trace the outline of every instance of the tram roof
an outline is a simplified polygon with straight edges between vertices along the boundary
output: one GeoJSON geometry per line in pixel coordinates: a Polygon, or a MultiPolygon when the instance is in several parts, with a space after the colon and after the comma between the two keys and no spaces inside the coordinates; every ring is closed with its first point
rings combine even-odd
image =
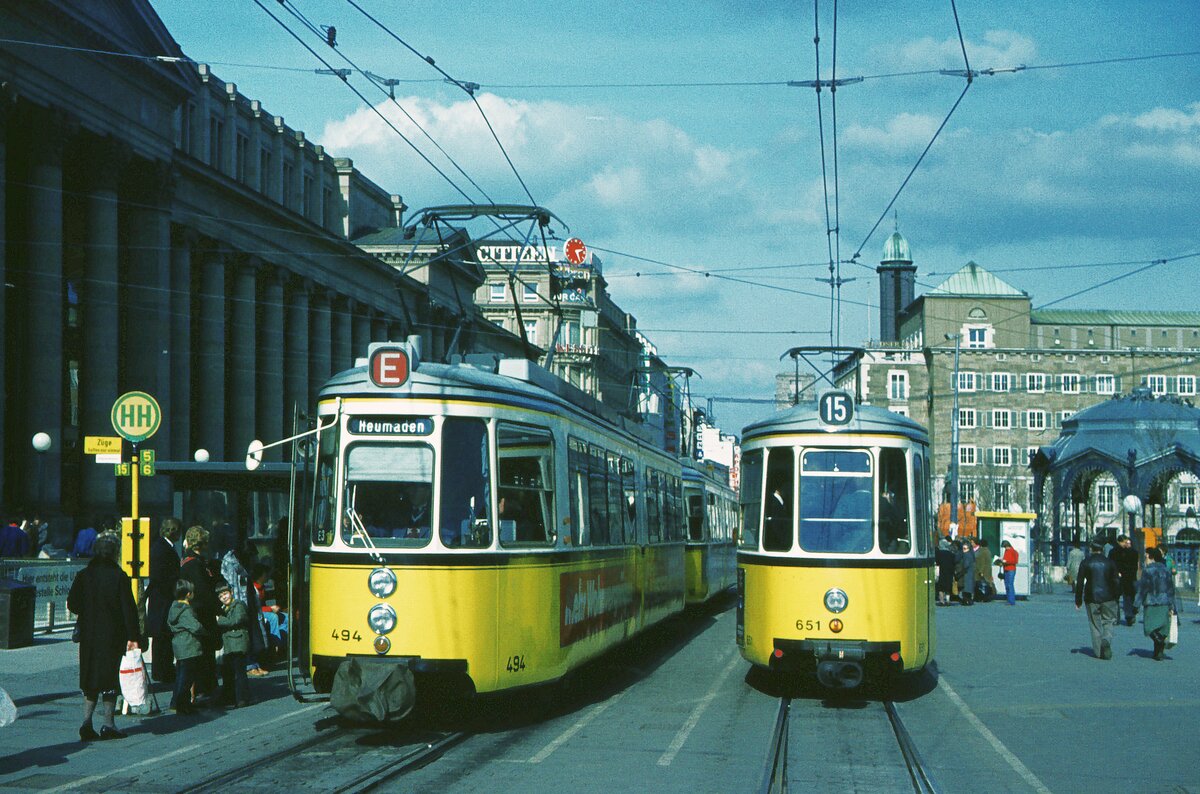
{"type": "Polygon", "coordinates": [[[478,399],[486,394],[496,401],[574,417],[577,421],[600,424],[633,437],[633,441],[656,448],[648,430],[619,414],[590,395],[528,360],[484,355],[471,357],[459,363],[446,364],[421,361],[402,387],[379,387],[371,381],[365,365],[351,368],[334,375],[321,389],[319,399],[339,397],[442,399],[478,399]]]}
{"type": "Polygon", "coordinates": [[[760,437],[776,434],[793,434],[822,433],[832,435],[879,434],[899,435],[923,443],[928,443],[928,434],[926,428],[910,418],[879,407],[868,405],[855,405],[853,419],[846,425],[836,426],[823,423],[819,417],[815,401],[803,403],[746,426],[742,434],[743,444],[760,437]]]}

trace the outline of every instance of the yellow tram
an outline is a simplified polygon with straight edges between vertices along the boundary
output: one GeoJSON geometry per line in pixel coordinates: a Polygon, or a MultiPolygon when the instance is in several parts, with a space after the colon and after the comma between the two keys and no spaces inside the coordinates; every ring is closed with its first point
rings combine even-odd
{"type": "Polygon", "coordinates": [[[735,542],[739,509],[736,492],[728,485],[728,471],[726,467],[685,460],[683,466],[684,499],[687,521],[686,566],[687,604],[699,604],[724,592],[733,586],[736,576],[735,542]]]}
{"type": "Polygon", "coordinates": [[[328,691],[341,665],[351,658],[367,664],[402,666],[416,675],[451,679],[467,691],[490,692],[554,680],[603,651],[684,608],[686,590],[684,516],[680,461],[651,444],[593,399],[526,360],[487,358],[485,365],[420,363],[415,342],[372,344],[366,364],[336,375],[321,391],[317,411],[320,427],[308,555],[309,659],[316,689],[328,691]]]}
{"type": "Polygon", "coordinates": [[[924,669],[935,649],[933,535],[929,493],[930,456],[927,432],[913,420],[880,408],[860,405],[847,392],[835,391],[744,428],[741,466],[743,529],[738,548],[736,639],[744,658],[761,668],[794,674],[814,674],[823,686],[851,689],[865,680],[924,669]]]}

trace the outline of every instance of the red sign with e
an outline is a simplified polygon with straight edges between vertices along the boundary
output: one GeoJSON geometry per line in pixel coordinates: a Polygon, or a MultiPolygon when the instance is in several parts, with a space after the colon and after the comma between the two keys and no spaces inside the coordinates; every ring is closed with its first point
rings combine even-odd
{"type": "Polygon", "coordinates": [[[379,387],[390,388],[402,386],[407,380],[409,375],[409,359],[406,351],[401,348],[381,348],[372,352],[368,364],[368,369],[371,381],[375,385],[379,387]]]}

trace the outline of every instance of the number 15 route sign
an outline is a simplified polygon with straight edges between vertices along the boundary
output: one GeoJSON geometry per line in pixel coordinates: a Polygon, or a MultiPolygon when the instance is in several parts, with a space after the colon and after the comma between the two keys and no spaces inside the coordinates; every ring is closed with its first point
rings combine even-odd
{"type": "Polygon", "coordinates": [[[111,411],[111,423],[118,434],[131,442],[138,443],[153,436],[160,427],[162,416],[160,407],[155,399],[147,393],[133,390],[122,395],[115,401],[111,411]]]}

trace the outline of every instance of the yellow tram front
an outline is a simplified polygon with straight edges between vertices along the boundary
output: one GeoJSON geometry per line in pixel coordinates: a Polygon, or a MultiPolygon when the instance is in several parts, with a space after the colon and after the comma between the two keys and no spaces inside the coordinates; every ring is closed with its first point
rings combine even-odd
{"type": "Polygon", "coordinates": [[[425,365],[393,389],[377,387],[374,357],[367,367],[338,375],[323,389],[318,411],[321,426],[311,525],[308,648],[316,689],[328,691],[345,662],[400,667],[426,680],[439,678],[470,692],[496,691],[554,680],[584,661],[682,608],[684,597],[683,525],[677,461],[664,454],[655,455],[533,385],[464,365],[425,365]]]}
{"type": "Polygon", "coordinates": [[[847,393],[833,392],[837,410],[806,404],[745,428],[741,463],[743,528],[738,554],[737,642],[745,659],[773,671],[815,675],[824,686],[851,689],[866,679],[922,670],[932,658],[935,646],[933,557],[928,438],[924,428],[907,418],[872,406],[855,406],[847,393]]]}

